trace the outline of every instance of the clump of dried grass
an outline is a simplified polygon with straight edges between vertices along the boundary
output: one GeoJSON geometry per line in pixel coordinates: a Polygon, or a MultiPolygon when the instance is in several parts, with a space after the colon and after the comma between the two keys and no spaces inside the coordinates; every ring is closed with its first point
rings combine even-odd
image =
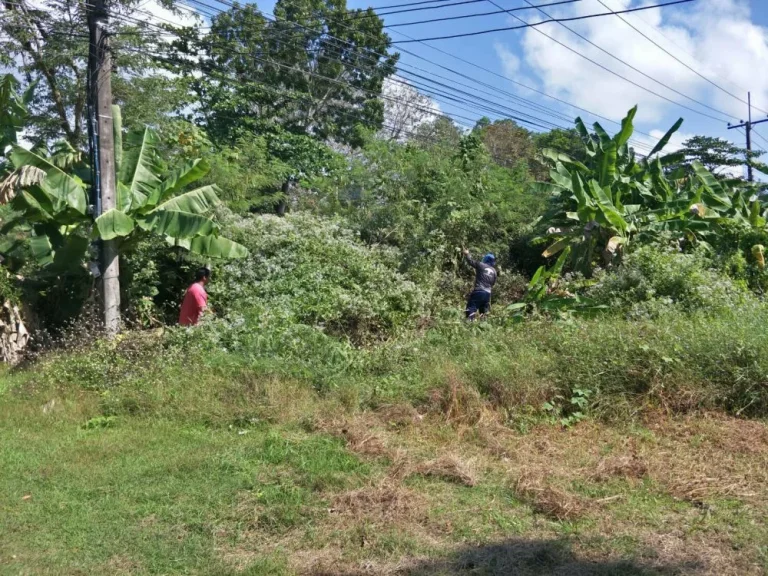
{"type": "Polygon", "coordinates": [[[423,417],[412,405],[405,403],[399,403],[397,404],[385,405],[378,408],[377,412],[381,419],[387,424],[399,427],[403,427],[421,424],[423,417]]]}
{"type": "Polygon", "coordinates": [[[536,512],[553,519],[562,521],[575,519],[583,515],[587,508],[586,503],[574,495],[549,485],[539,477],[528,474],[524,474],[516,481],[514,489],[519,498],[528,503],[536,512]]]}
{"type": "Polygon", "coordinates": [[[465,384],[454,369],[446,374],[444,386],[432,391],[430,397],[430,403],[433,411],[438,413],[444,417],[446,421],[454,425],[465,426],[475,426],[480,423],[487,411],[486,406],[478,390],[465,384]]]}
{"type": "Polygon", "coordinates": [[[393,456],[382,433],[375,429],[376,420],[372,418],[358,417],[354,419],[341,419],[333,420],[315,419],[312,424],[314,429],[333,435],[344,440],[348,449],[358,455],[376,458],[393,456]]]}
{"type": "Polygon", "coordinates": [[[371,432],[370,429],[365,429],[358,426],[352,426],[341,429],[341,436],[345,439],[348,449],[357,454],[376,458],[389,456],[390,452],[381,436],[375,432],[371,432]]]}
{"type": "Polygon", "coordinates": [[[443,480],[471,487],[475,486],[478,480],[476,470],[472,464],[454,455],[445,455],[418,465],[413,468],[411,473],[431,477],[439,478],[443,480]]]}
{"type": "Polygon", "coordinates": [[[607,481],[613,478],[638,479],[645,477],[648,473],[648,467],[646,463],[639,458],[637,454],[632,454],[602,459],[590,479],[601,482],[607,481]]]}
{"type": "Polygon", "coordinates": [[[423,499],[420,495],[409,489],[392,482],[385,482],[378,486],[371,486],[342,493],[334,498],[331,512],[355,517],[396,519],[400,520],[411,517],[423,508],[423,499]]]}

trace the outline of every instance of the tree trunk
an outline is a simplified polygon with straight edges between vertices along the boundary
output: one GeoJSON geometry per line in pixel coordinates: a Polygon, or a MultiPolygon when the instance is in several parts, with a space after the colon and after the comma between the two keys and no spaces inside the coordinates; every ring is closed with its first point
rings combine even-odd
{"type": "Polygon", "coordinates": [[[13,365],[17,363],[21,360],[23,352],[29,341],[29,334],[22,320],[22,317],[18,307],[6,301],[0,309],[0,361],[13,365]]]}
{"type": "Polygon", "coordinates": [[[278,202],[276,206],[276,214],[281,217],[285,216],[286,211],[287,209],[288,195],[290,188],[290,180],[286,180],[282,185],[281,189],[282,195],[278,202]]]}

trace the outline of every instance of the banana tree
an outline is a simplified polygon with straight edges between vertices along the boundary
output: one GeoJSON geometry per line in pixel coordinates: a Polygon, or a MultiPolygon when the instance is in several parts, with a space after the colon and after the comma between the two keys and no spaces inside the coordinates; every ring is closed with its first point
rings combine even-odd
{"type": "MultiPolygon", "coordinates": [[[[546,220],[549,225],[545,238],[549,245],[542,255],[552,257],[568,247],[572,247],[571,266],[589,275],[596,260],[596,253],[601,253],[604,265],[610,265],[619,257],[627,244],[639,233],[653,233],[655,229],[662,229],[672,221],[684,227],[698,216],[690,212],[692,187],[681,180],[670,179],[665,171],[666,167],[680,160],[679,154],[659,155],[683,121],[679,119],[645,158],[638,158],[628,142],[634,131],[633,123],[637,110],[635,106],[622,121],[620,131],[611,138],[598,122],[593,125],[594,132],[590,133],[581,119],[577,117],[576,126],[585,147],[586,161],[582,164],[556,151],[546,150],[542,153],[551,166],[551,184],[539,184],[540,188],[554,196],[558,207],[546,220]]],[[[693,223],[693,227],[710,226],[702,217],[702,223],[693,223]]]]}
{"type": "Polygon", "coordinates": [[[217,224],[207,216],[219,202],[216,185],[210,185],[183,192],[193,183],[207,174],[209,167],[203,160],[193,160],[169,172],[164,171],[157,150],[157,135],[150,128],[129,134],[123,147],[119,110],[115,109],[116,158],[118,182],[116,207],[101,214],[93,223],[88,204],[87,183],[72,170],[61,169],[53,159],[14,145],[10,157],[17,171],[35,169],[38,178],[20,187],[11,202],[21,217],[5,226],[6,231],[16,226],[27,226],[31,232],[30,249],[41,265],[70,265],[75,261],[81,261],[91,239],[130,241],[145,233],[160,235],[172,244],[206,256],[218,258],[244,258],[247,254],[245,247],[221,236],[217,224]]]}

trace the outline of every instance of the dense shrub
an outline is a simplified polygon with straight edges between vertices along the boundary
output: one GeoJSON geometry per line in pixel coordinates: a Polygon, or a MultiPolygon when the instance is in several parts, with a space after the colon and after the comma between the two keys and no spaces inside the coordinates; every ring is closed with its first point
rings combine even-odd
{"type": "Polygon", "coordinates": [[[714,312],[732,307],[753,299],[749,292],[726,275],[714,269],[712,261],[702,252],[680,253],[657,246],[642,246],[627,256],[621,267],[616,270],[598,275],[598,282],[588,291],[589,296],[620,311],[625,311],[632,317],[654,317],[672,310],[714,312]]]}
{"type": "Polygon", "coordinates": [[[210,286],[212,302],[220,314],[232,317],[245,313],[278,317],[287,322],[295,322],[320,328],[331,334],[345,335],[357,340],[383,337],[403,326],[413,325],[423,310],[428,294],[397,270],[399,255],[395,249],[365,246],[353,233],[337,220],[320,218],[304,213],[292,214],[285,218],[266,215],[241,217],[225,211],[219,217],[229,236],[249,247],[250,255],[246,261],[231,262],[215,267],[214,280],[210,286]]]}

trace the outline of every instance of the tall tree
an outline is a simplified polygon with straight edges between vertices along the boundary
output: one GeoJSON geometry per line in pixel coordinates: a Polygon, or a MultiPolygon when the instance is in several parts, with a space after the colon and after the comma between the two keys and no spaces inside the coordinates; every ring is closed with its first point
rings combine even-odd
{"type": "Polygon", "coordinates": [[[278,126],[291,133],[304,135],[320,140],[332,139],[346,143],[355,143],[359,136],[357,125],[380,130],[385,110],[380,96],[384,79],[394,73],[397,55],[387,55],[391,39],[384,33],[382,21],[371,11],[347,10],[345,0],[278,0],[274,9],[276,20],[268,20],[254,4],[238,5],[212,19],[210,32],[204,35],[189,29],[181,32],[183,39],[175,43],[174,60],[178,71],[192,78],[191,86],[201,105],[196,113],[197,119],[219,143],[236,141],[244,132],[264,132],[278,126]]]}
{"type": "MultiPolygon", "coordinates": [[[[87,68],[88,48],[86,3],[78,0],[8,0],[0,4],[0,65],[10,69],[27,85],[37,84],[34,100],[30,104],[30,117],[26,136],[33,139],[52,140],[63,137],[74,147],[82,147],[86,138],[85,119],[87,100],[87,68]]],[[[131,111],[133,120],[139,123],[153,123],[180,104],[179,97],[169,97],[178,81],[158,74],[149,53],[159,39],[158,30],[133,18],[137,2],[133,0],[121,0],[112,3],[111,8],[114,37],[111,43],[116,71],[114,79],[117,100],[131,111]],[[148,82],[165,93],[163,98],[155,99],[151,106],[133,105],[138,100],[149,97],[148,82]]]]}
{"type": "Polygon", "coordinates": [[[421,145],[425,147],[437,147],[448,148],[452,150],[459,146],[462,136],[462,132],[452,119],[446,116],[438,116],[432,121],[421,124],[417,129],[414,136],[414,140],[421,145]]]}
{"type": "Polygon", "coordinates": [[[728,141],[721,138],[702,136],[695,136],[686,140],[679,152],[686,158],[679,163],[669,168],[673,170],[682,168],[688,176],[693,174],[692,163],[697,161],[718,178],[731,178],[734,174],[739,172],[739,168],[745,164],[747,158],[754,159],[763,153],[756,151],[749,152],[744,148],[739,147],[728,141]]]}
{"type": "Polygon", "coordinates": [[[379,130],[383,125],[384,107],[380,97],[384,80],[394,73],[397,55],[389,55],[390,39],[383,31],[383,24],[373,11],[347,10],[346,0],[278,0],[274,9],[275,20],[267,19],[255,4],[237,5],[213,18],[210,31],[205,35],[194,29],[179,30],[180,40],[174,43],[172,58],[176,71],[189,78],[191,88],[199,102],[195,115],[217,144],[234,144],[244,135],[265,135],[272,153],[284,166],[285,178],[274,196],[276,211],[282,215],[294,184],[307,174],[324,170],[326,155],[317,145],[329,141],[359,146],[365,128],[379,130]]]}
{"type": "Polygon", "coordinates": [[[479,135],[492,159],[499,165],[506,168],[511,168],[522,162],[528,163],[533,161],[536,153],[536,149],[531,132],[511,120],[504,119],[489,124],[479,123],[475,130],[479,135]]]}

